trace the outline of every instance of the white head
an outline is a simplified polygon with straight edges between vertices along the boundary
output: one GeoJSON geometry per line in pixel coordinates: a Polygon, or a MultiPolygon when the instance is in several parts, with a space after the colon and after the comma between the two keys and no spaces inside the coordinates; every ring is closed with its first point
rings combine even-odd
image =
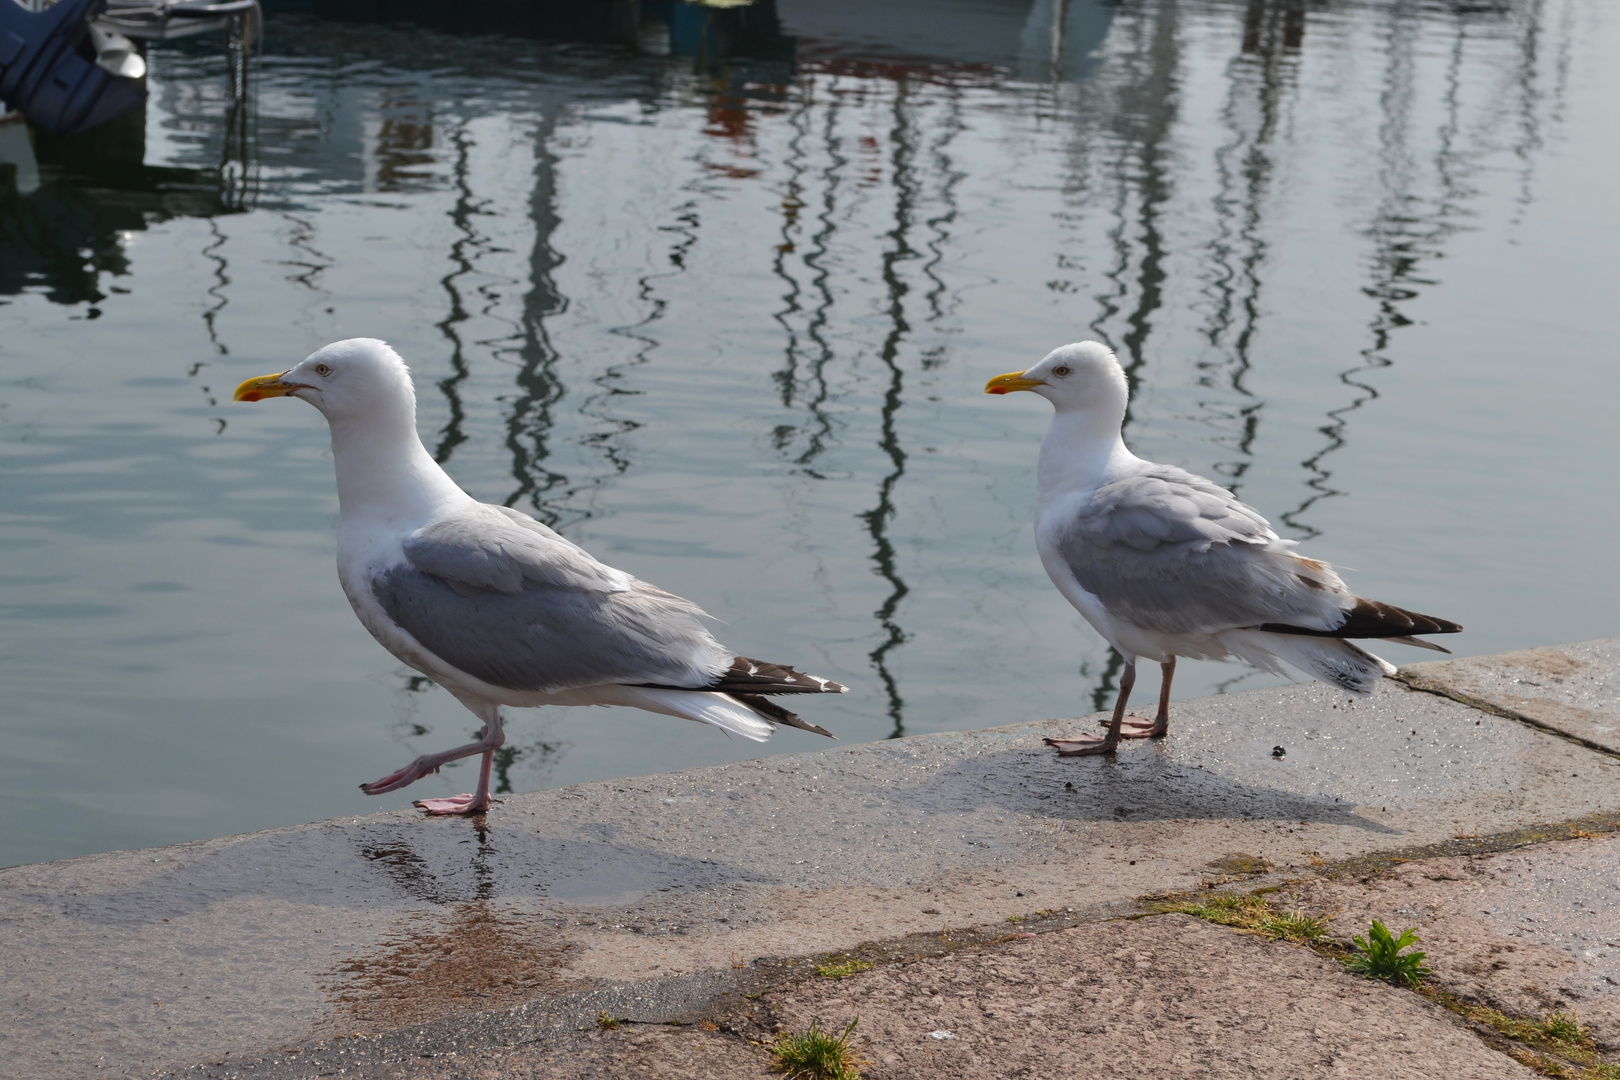
{"type": "Polygon", "coordinates": [[[1059,413],[1084,411],[1094,414],[1100,422],[1112,424],[1116,431],[1123,420],[1128,396],[1128,386],[1125,374],[1113,352],[1101,343],[1088,341],[1063,346],[1051,352],[1037,364],[1023,372],[1004,374],[990,380],[984,389],[987,394],[1003,394],[1026,389],[1050,400],[1059,413]]]}
{"type": "Polygon", "coordinates": [[[381,339],[355,338],[329,344],[286,372],[247,380],[238,387],[233,399],[244,402],[284,396],[304,399],[323,413],[330,426],[337,484],[344,530],[354,521],[365,523],[378,517],[395,522],[424,522],[451,504],[471,501],[423,448],[415,426],[415,396],[409,372],[400,356],[381,339]]]}
{"type": "Polygon", "coordinates": [[[415,397],[409,370],[397,352],[380,339],[352,338],[325,346],[294,367],[281,373],[247,380],[234,393],[235,401],[255,401],[274,396],[289,396],[303,399],[321,411],[335,430],[355,425],[388,429],[402,424],[414,433],[415,397]]]}

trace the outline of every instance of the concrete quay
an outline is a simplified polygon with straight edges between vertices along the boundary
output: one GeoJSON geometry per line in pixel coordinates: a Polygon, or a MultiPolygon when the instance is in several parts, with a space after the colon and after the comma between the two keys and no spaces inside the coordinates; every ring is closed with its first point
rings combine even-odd
{"type": "MultiPolygon", "coordinates": [[[[431,819],[402,811],[0,871],[0,1077],[92,1076],[586,1075],[578,1039],[609,1039],[591,1023],[600,1011],[641,1023],[702,1020],[765,994],[780,1017],[842,1007],[782,974],[794,959],[894,942],[895,965],[871,974],[903,981],[909,965],[964,963],[916,944],[941,937],[1071,957],[1144,946],[1128,935],[1166,936],[1159,950],[1222,930],[1178,916],[1110,924],[1149,895],[1193,891],[1212,882],[1285,883],[1308,906],[1423,925],[1430,953],[1444,953],[1424,919],[1468,919],[1539,949],[1537,963],[1569,966],[1518,1007],[1527,1012],[1573,1003],[1601,1039],[1620,1042],[1619,971],[1592,942],[1608,933],[1620,847],[1603,838],[1620,824],[1620,639],[1410,666],[1364,702],[1312,684],[1177,703],[1168,740],[1125,745],[1114,759],[1058,759],[1039,742],[1097,719],[1026,722],[510,796],[481,819],[431,819]],[[1411,865],[1466,865],[1445,878],[1485,890],[1452,913],[1438,894],[1416,907],[1385,896],[1411,865]],[[1326,895],[1332,868],[1360,875],[1361,893],[1326,895]],[[1536,858],[1566,869],[1562,889],[1539,885],[1536,858]],[[1005,942],[1010,917],[1043,934],[1005,942]],[[569,1046],[555,1073],[537,1056],[569,1046]]],[[[947,1051],[896,1015],[872,1045],[873,1075],[1021,1075],[927,1057],[947,1051]]],[[[623,1054],[665,1054],[664,1072],[684,1076],[677,1058],[709,1039],[723,1058],[747,1044],[704,1029],[646,1031],[623,1054]]],[[[1483,1064],[1451,1064],[1432,1075],[1533,1075],[1471,1037],[1452,1046],[1445,1053],[1487,1053],[1483,1064]]],[[[1286,946],[1243,937],[1231,963],[1298,968],[1286,946]]],[[[1404,992],[1381,988],[1400,1009],[1436,1008],[1404,992]]],[[[1283,1054],[1276,1075],[1316,1075],[1283,1054]]],[[[1111,1062],[1129,1064],[1130,1046],[1113,1045],[1111,1062]]],[[[753,1075],[742,1060],[716,1075],[753,1075]]]]}

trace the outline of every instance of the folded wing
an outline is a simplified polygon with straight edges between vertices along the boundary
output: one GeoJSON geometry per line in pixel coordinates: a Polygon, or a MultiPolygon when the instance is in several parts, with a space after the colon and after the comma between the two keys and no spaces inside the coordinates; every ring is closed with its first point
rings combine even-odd
{"type": "Polygon", "coordinates": [[[1109,613],[1144,629],[1167,634],[1205,634],[1235,628],[1280,624],[1326,633],[1342,622],[1355,599],[1328,565],[1292,554],[1293,542],[1280,539],[1263,516],[1223,488],[1184,470],[1158,465],[1101,486],[1060,539],[1061,554],[1083,588],[1100,598],[1109,613]]]}
{"type": "Polygon", "coordinates": [[[372,582],[373,593],[391,619],[444,661],[490,684],[514,690],[548,692],[607,684],[700,688],[728,670],[733,658],[701,624],[701,609],[602,563],[537,521],[505,508],[479,505],[437,521],[412,534],[404,543],[406,562],[381,572],[372,582]]]}
{"type": "MultiPolygon", "coordinates": [[[[1411,635],[1458,632],[1461,625],[1355,596],[1328,564],[1293,553],[1294,542],[1280,539],[1258,512],[1238,500],[1231,492],[1184,470],[1158,465],[1101,486],[1064,535],[1062,554],[1081,585],[1100,598],[1110,614],[1145,629],[1168,634],[1207,634],[1236,629],[1256,629],[1278,634],[1344,638],[1409,639],[1411,635]]],[[[1410,639],[1409,643],[1444,651],[1434,644],[1410,639]]]]}

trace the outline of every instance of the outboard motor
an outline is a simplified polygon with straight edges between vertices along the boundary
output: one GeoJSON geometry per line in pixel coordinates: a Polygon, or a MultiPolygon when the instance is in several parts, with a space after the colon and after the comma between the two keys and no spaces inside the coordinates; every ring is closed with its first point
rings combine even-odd
{"type": "Polygon", "coordinates": [[[0,99],[23,114],[29,121],[59,137],[72,136],[141,106],[147,96],[145,86],[137,79],[114,75],[96,63],[90,40],[88,20],[105,0],[61,0],[42,12],[30,12],[11,0],[0,0],[0,99]]]}

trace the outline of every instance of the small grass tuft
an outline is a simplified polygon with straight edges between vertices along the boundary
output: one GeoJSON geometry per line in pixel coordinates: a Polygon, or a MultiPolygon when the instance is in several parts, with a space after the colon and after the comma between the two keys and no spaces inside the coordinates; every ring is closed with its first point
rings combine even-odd
{"type": "Polygon", "coordinates": [[[613,1016],[604,1009],[598,1013],[596,1020],[596,1024],[599,1029],[606,1030],[613,1030],[618,1028],[621,1024],[621,1020],[613,1016]]]}
{"type": "Polygon", "coordinates": [[[1385,981],[1397,986],[1416,987],[1432,970],[1421,963],[1427,954],[1420,950],[1401,952],[1420,941],[1415,928],[1406,929],[1397,939],[1381,921],[1373,919],[1368,935],[1354,937],[1352,942],[1358,953],[1343,961],[1348,970],[1366,977],[1385,981]]]}
{"type": "Polygon", "coordinates": [[[1252,930],[1257,928],[1260,921],[1275,915],[1265,897],[1257,894],[1246,894],[1216,893],[1202,901],[1189,901],[1171,905],[1163,910],[1188,915],[1221,925],[1252,930]]]}
{"type": "Polygon", "coordinates": [[[870,1062],[860,1057],[850,1041],[858,1021],[856,1016],[837,1037],[819,1027],[819,1021],[813,1020],[807,1032],[797,1035],[785,1034],[779,1037],[771,1050],[777,1068],[790,1080],[861,1080],[860,1067],[870,1062]]]}
{"type": "Polygon", "coordinates": [[[1165,912],[1182,913],[1214,923],[1263,935],[1274,940],[1286,940],[1301,944],[1319,943],[1327,937],[1328,927],[1323,920],[1307,915],[1303,910],[1279,911],[1272,906],[1263,890],[1246,894],[1214,893],[1204,900],[1175,903],[1159,909],[1165,912]]]}
{"type": "Polygon", "coordinates": [[[871,970],[874,966],[871,962],[850,958],[846,955],[842,962],[832,962],[816,966],[815,970],[817,974],[823,977],[835,979],[846,978],[865,971],[871,970]]]}
{"type": "Polygon", "coordinates": [[[1595,1045],[1588,1031],[1572,1013],[1555,1012],[1539,1020],[1528,1018],[1509,1016],[1487,1006],[1479,1005],[1463,1005],[1459,1011],[1470,1020],[1487,1025],[1508,1038],[1542,1050],[1560,1054],[1578,1061],[1595,1052],[1595,1045]]]}
{"type": "Polygon", "coordinates": [[[1551,1014],[1539,1025],[1548,1040],[1576,1045],[1582,1045],[1590,1042],[1588,1034],[1575,1015],[1559,1011],[1551,1014]]]}
{"type": "Polygon", "coordinates": [[[1266,915],[1257,920],[1255,928],[1272,939],[1282,939],[1302,943],[1317,941],[1327,936],[1327,924],[1322,920],[1309,916],[1299,909],[1291,911],[1266,915]]]}

